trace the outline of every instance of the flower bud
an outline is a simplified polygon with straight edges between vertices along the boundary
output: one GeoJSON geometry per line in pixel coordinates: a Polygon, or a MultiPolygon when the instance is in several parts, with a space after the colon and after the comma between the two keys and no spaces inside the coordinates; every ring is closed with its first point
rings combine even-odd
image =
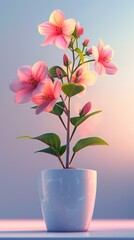
{"type": "Polygon", "coordinates": [[[77,77],[82,75],[83,71],[82,67],[81,69],[80,67],[77,71],[76,75],[77,77]]]}
{"type": "Polygon", "coordinates": [[[91,107],[91,102],[87,102],[89,103],[86,103],[82,109],[79,114],[80,116],[84,116],[90,111],[91,107]]]}
{"type": "Polygon", "coordinates": [[[60,69],[58,68],[56,68],[56,73],[58,78],[61,79],[62,79],[63,75],[60,69]]]}
{"type": "Polygon", "coordinates": [[[82,36],[84,32],[84,28],[82,27],[80,27],[80,23],[78,21],[76,24],[76,36],[77,38],[81,36],[81,34],[82,36]]]}
{"type": "Polygon", "coordinates": [[[88,55],[92,54],[92,48],[91,48],[87,50],[86,53],[88,55]]]}
{"type": "Polygon", "coordinates": [[[84,40],[83,45],[85,47],[88,45],[89,41],[88,37],[87,39],[84,40]]]}
{"type": "Polygon", "coordinates": [[[65,53],[63,56],[63,60],[64,66],[67,66],[65,67],[69,66],[69,60],[67,55],[65,53]]]}

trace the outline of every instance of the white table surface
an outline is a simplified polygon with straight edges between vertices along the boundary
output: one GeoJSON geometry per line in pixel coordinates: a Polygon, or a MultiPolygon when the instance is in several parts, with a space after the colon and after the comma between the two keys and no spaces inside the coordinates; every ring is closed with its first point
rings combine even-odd
{"type": "Polygon", "coordinates": [[[70,232],[66,233],[52,232],[48,232],[47,233],[45,224],[43,220],[0,220],[0,238],[3,239],[20,239],[24,238],[30,239],[28,238],[34,239],[38,239],[42,238],[47,239],[79,239],[134,239],[134,220],[92,220],[89,231],[87,232],[70,232]]]}

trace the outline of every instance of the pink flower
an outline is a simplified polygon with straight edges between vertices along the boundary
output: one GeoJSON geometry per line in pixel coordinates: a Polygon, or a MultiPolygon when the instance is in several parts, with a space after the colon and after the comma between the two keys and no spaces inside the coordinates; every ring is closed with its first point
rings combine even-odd
{"type": "Polygon", "coordinates": [[[86,86],[88,85],[92,85],[95,81],[97,78],[97,74],[93,71],[89,69],[89,64],[87,63],[85,63],[79,67],[73,74],[72,77],[71,82],[75,82],[73,83],[86,86]]]}
{"type": "Polygon", "coordinates": [[[113,58],[114,53],[112,49],[109,45],[105,45],[104,47],[104,44],[102,40],[100,40],[98,46],[98,48],[97,49],[94,45],[92,48],[92,52],[94,56],[95,60],[95,64],[94,65],[96,72],[100,75],[107,73],[108,74],[115,74],[117,70],[117,66],[112,62],[111,63],[112,56],[113,58]]]}
{"type": "Polygon", "coordinates": [[[38,28],[39,33],[43,35],[46,35],[46,37],[43,43],[42,42],[42,46],[44,46],[48,44],[55,44],[58,48],[67,49],[71,40],[71,35],[74,31],[75,27],[75,20],[73,19],[69,19],[65,20],[64,13],[60,10],[55,10],[55,12],[54,10],[50,16],[49,21],[50,22],[45,22],[39,25],[38,28]]]}
{"type": "Polygon", "coordinates": [[[61,93],[61,82],[59,81],[55,81],[54,84],[50,78],[47,78],[44,84],[40,85],[40,87],[37,92],[32,98],[32,102],[38,105],[36,109],[36,114],[38,114],[44,111],[48,112],[52,111],[53,108],[56,103],[56,102],[59,97],[61,93]]]}
{"type": "Polygon", "coordinates": [[[78,21],[76,24],[76,36],[77,38],[81,36],[81,34],[82,36],[84,32],[84,28],[82,27],[80,27],[80,23],[78,21]]]}
{"type": "Polygon", "coordinates": [[[79,114],[81,116],[85,116],[91,109],[91,104],[92,106],[91,102],[87,102],[89,103],[86,103],[82,109],[79,114]]]}
{"type": "Polygon", "coordinates": [[[43,62],[39,61],[41,62],[36,62],[32,67],[28,65],[25,65],[18,69],[17,74],[18,72],[18,78],[11,83],[10,85],[10,89],[14,92],[16,93],[15,98],[15,102],[18,103],[25,103],[31,101],[32,96],[33,96],[35,91],[41,82],[45,81],[45,77],[46,77],[48,73],[48,69],[47,65],[43,62]]]}

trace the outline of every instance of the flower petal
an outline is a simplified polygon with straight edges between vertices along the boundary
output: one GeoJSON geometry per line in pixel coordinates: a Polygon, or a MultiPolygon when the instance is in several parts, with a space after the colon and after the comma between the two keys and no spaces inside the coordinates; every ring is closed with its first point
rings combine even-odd
{"type": "Polygon", "coordinates": [[[97,76],[96,72],[95,72],[91,70],[89,70],[89,71],[84,73],[82,77],[83,81],[82,82],[85,86],[88,85],[93,85],[95,82],[97,78],[97,76]]]}
{"type": "Polygon", "coordinates": [[[104,66],[99,62],[95,62],[94,65],[95,71],[100,75],[106,74],[105,73],[106,71],[104,66]]]}
{"type": "Polygon", "coordinates": [[[54,96],[56,99],[59,98],[59,97],[61,93],[61,82],[60,81],[56,81],[54,84],[54,96]]]}
{"type": "Polygon", "coordinates": [[[33,77],[39,82],[39,81],[43,80],[48,72],[48,68],[46,64],[47,63],[41,62],[43,61],[38,61],[40,62],[37,62],[33,65],[32,70],[33,77]]]}
{"type": "Polygon", "coordinates": [[[28,88],[29,89],[24,89],[16,93],[15,98],[14,99],[16,103],[26,103],[30,101],[31,101],[32,93],[32,89],[28,88]]]}
{"type": "Polygon", "coordinates": [[[96,46],[92,46],[92,53],[95,59],[95,61],[98,61],[99,57],[99,53],[97,47],[96,46]]]}
{"type": "Polygon", "coordinates": [[[104,44],[102,39],[100,39],[98,44],[98,48],[99,54],[101,54],[104,48],[104,44]]]}
{"type": "Polygon", "coordinates": [[[40,45],[42,46],[46,46],[48,44],[54,44],[54,43],[56,39],[57,35],[52,34],[47,36],[46,37],[42,44],[40,45]]]}
{"type": "Polygon", "coordinates": [[[44,103],[46,100],[42,97],[42,93],[39,93],[35,95],[32,95],[32,102],[39,105],[44,103]]]}
{"type": "Polygon", "coordinates": [[[21,79],[16,79],[12,81],[12,82],[9,86],[12,91],[16,93],[19,91],[20,91],[28,87],[29,86],[28,83],[21,81],[19,80],[21,79]]]}
{"type": "Polygon", "coordinates": [[[102,60],[103,59],[107,58],[112,59],[112,58],[114,54],[114,53],[113,49],[109,46],[107,44],[107,48],[106,46],[101,55],[102,60]]]}
{"type": "Polygon", "coordinates": [[[51,13],[49,20],[51,24],[52,23],[59,27],[62,27],[65,17],[64,18],[64,13],[60,10],[59,9],[54,11],[51,13]]]}
{"type": "Polygon", "coordinates": [[[53,34],[53,33],[55,30],[55,25],[51,23],[47,22],[45,22],[38,25],[38,30],[41,35],[44,35],[53,34]]]}
{"type": "Polygon", "coordinates": [[[68,19],[66,20],[65,20],[62,27],[63,33],[70,36],[74,31],[76,22],[75,21],[74,19],[68,19]]]}
{"type": "Polygon", "coordinates": [[[47,78],[45,81],[44,88],[42,90],[43,94],[47,96],[49,95],[50,98],[54,96],[54,85],[51,79],[47,78]]]}
{"type": "Polygon", "coordinates": [[[111,74],[111,75],[116,73],[118,69],[115,63],[111,62],[108,63],[107,62],[104,66],[107,74],[111,74]]]}
{"type": "Polygon", "coordinates": [[[19,77],[20,80],[22,81],[26,81],[27,83],[27,80],[31,77],[32,71],[32,67],[28,65],[25,65],[21,67],[17,70],[17,73],[19,77]]]}
{"type": "Polygon", "coordinates": [[[38,114],[44,111],[48,112],[52,111],[53,108],[56,102],[56,100],[52,100],[54,101],[47,101],[37,107],[35,113],[38,114]]]}
{"type": "Polygon", "coordinates": [[[57,37],[55,40],[55,44],[58,48],[65,49],[68,47],[70,40],[70,38],[69,37],[65,35],[65,37],[63,34],[58,36],[57,37]]]}

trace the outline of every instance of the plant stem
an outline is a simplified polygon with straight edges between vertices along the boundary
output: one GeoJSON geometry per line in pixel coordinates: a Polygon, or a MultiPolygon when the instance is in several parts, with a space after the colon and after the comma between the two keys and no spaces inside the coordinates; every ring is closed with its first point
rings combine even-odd
{"type": "Polygon", "coordinates": [[[78,66],[72,71],[72,75],[78,68],[78,67],[86,63],[91,62],[96,60],[92,59],[90,60],[88,60],[82,63],[78,64],[78,66]]]}
{"type": "Polygon", "coordinates": [[[70,165],[75,155],[75,152],[74,152],[69,163],[70,165]]]}
{"type": "Polygon", "coordinates": [[[58,150],[57,150],[52,147],[49,147],[56,152],[56,156],[57,156],[63,168],[65,168],[64,164],[59,154],[58,150]]]}
{"type": "Polygon", "coordinates": [[[75,132],[77,127],[74,127],[74,128],[71,135],[70,140],[70,142],[75,132]]]}
{"type": "Polygon", "coordinates": [[[57,156],[63,168],[65,169],[65,167],[63,162],[59,154],[58,153],[57,151],[57,156]]]}
{"type": "Polygon", "coordinates": [[[75,55],[74,50],[72,50],[73,60],[72,69],[70,77],[70,81],[71,83],[72,75],[74,72],[75,60],[75,55]]]}
{"type": "Polygon", "coordinates": [[[69,83],[69,66],[67,66],[67,80],[69,83]]]}
{"type": "Polygon", "coordinates": [[[66,130],[67,130],[67,128],[61,116],[59,116],[59,118],[63,125],[66,130]]]}
{"type": "Polygon", "coordinates": [[[66,168],[69,168],[69,160],[70,146],[70,96],[68,99],[68,104],[67,119],[67,133],[66,146],[67,146],[66,153],[66,168]]]}
{"type": "Polygon", "coordinates": [[[66,104],[61,94],[60,96],[62,101],[64,105],[66,111],[65,112],[67,116],[67,112],[68,110],[66,104]]]}

